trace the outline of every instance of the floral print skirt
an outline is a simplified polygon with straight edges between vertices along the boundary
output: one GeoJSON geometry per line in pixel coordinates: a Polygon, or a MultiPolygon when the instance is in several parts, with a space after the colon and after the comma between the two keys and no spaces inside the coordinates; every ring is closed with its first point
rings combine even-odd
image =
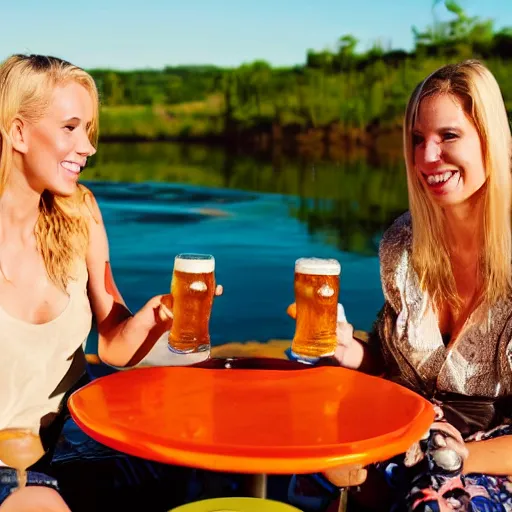
{"type": "MultiPolygon", "coordinates": [[[[377,469],[381,472],[395,497],[395,502],[391,510],[398,511],[411,510],[415,512],[431,512],[455,510],[459,511],[506,512],[512,511],[512,476],[495,476],[484,474],[462,474],[462,465],[447,468],[439,465],[436,461],[435,450],[432,446],[432,440],[436,432],[431,430],[427,439],[419,443],[422,457],[415,465],[408,466],[406,462],[407,455],[402,455],[383,463],[377,464],[377,469]]],[[[479,432],[465,439],[467,442],[485,440],[512,434],[512,425],[503,425],[486,432],[479,432]]]]}

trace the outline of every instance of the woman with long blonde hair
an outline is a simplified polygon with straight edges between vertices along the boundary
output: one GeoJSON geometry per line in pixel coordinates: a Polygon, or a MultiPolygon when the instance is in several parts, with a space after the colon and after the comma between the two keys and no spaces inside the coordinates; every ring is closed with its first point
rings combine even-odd
{"type": "MultiPolygon", "coordinates": [[[[81,172],[96,149],[98,130],[98,93],[92,77],[83,70],[59,58],[35,55],[14,55],[0,65],[0,353],[0,429],[24,428],[39,432],[50,454],[57,423],[65,408],[65,397],[84,375],[85,365],[82,347],[90,331],[93,316],[99,332],[99,357],[112,366],[124,366],[136,362],[169,327],[171,316],[168,295],[153,297],[136,315],[130,312],[116,287],[111,271],[107,236],[100,211],[92,193],[77,182],[81,172]]],[[[17,511],[25,494],[27,511],[37,500],[37,489],[11,495],[0,510],[16,498],[17,511]]],[[[44,474],[48,467],[40,463],[44,475],[29,473],[29,483],[56,487],[55,479],[44,474]]],[[[0,495],[0,504],[13,487],[6,483],[13,470],[0,468],[0,495]]],[[[83,497],[94,495],[95,489],[88,489],[83,497]]],[[[54,503],[64,504],[56,498],[54,503]]]]}
{"type": "MultiPolygon", "coordinates": [[[[344,321],[339,324],[337,358],[342,366],[382,374],[434,401],[437,416],[428,436],[403,455],[373,468],[340,468],[325,475],[338,486],[366,485],[374,490],[366,506],[389,509],[392,502],[400,509],[419,510],[508,510],[512,508],[512,484],[507,475],[512,475],[512,321],[511,133],[501,90],[491,72],[481,62],[470,60],[441,67],[419,84],[409,100],[404,121],[403,139],[408,185],[410,211],[395,221],[382,238],[379,253],[385,302],[368,345],[354,340],[352,326],[344,321]],[[387,484],[378,491],[372,485],[378,480],[387,484]],[[391,502],[385,500],[382,489],[387,489],[391,502]]],[[[359,500],[368,495],[363,492],[354,494],[359,500]]]]}

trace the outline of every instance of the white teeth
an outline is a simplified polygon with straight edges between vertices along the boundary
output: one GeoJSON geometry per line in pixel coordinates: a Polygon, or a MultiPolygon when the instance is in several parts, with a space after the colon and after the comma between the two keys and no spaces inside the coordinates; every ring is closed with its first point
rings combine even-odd
{"type": "Polygon", "coordinates": [[[80,165],[76,163],[67,161],[63,161],[61,165],[67,170],[74,173],[79,173],[81,168],[80,169],[80,165]]]}
{"type": "Polygon", "coordinates": [[[427,183],[430,185],[441,183],[448,181],[455,173],[451,171],[445,171],[447,172],[431,175],[430,174],[427,178],[427,183]]]}

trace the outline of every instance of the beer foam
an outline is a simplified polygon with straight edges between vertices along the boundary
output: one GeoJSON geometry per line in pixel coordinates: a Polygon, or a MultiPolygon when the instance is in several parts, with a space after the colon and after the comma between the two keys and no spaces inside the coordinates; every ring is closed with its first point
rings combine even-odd
{"type": "Polygon", "coordinates": [[[203,292],[207,290],[207,286],[205,282],[201,281],[195,281],[190,285],[190,289],[194,291],[203,292]]]}
{"type": "Polygon", "coordinates": [[[215,261],[213,257],[207,259],[199,257],[193,258],[195,257],[180,258],[180,256],[176,256],[174,266],[175,270],[186,273],[210,273],[214,271],[215,267],[215,261]]]}
{"type": "Polygon", "coordinates": [[[299,258],[295,264],[295,272],[302,274],[317,275],[339,275],[341,272],[341,268],[340,264],[337,260],[333,259],[309,258],[299,258]]]}

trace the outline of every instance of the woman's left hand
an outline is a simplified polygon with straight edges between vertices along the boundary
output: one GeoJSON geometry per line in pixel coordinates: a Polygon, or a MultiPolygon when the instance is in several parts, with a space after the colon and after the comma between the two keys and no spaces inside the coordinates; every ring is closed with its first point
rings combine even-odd
{"type": "Polygon", "coordinates": [[[449,472],[462,470],[463,466],[469,455],[469,451],[459,431],[447,422],[434,422],[430,430],[432,438],[432,445],[431,456],[436,465],[444,470],[449,472]]]}
{"type": "Polygon", "coordinates": [[[406,453],[404,462],[406,466],[410,467],[415,465],[422,460],[427,455],[432,459],[434,463],[444,471],[455,472],[461,471],[463,466],[469,455],[469,451],[461,434],[454,426],[443,420],[443,415],[442,411],[439,407],[435,407],[436,413],[436,419],[423,439],[411,447],[406,453]],[[421,447],[422,441],[426,443],[426,449],[421,447]]]}

